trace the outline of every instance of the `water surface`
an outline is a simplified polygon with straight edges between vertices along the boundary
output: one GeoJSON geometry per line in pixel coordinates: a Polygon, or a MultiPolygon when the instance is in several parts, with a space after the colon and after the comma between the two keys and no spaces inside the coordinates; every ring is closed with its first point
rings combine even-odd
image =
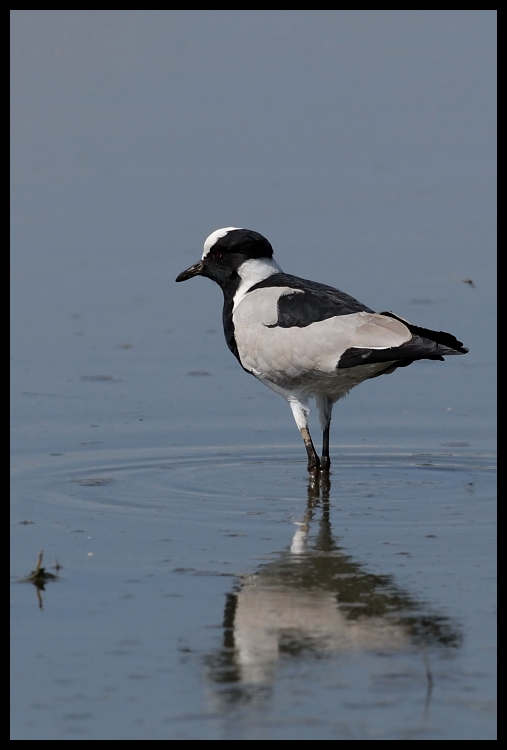
{"type": "Polygon", "coordinates": [[[24,11],[12,12],[12,149],[11,500],[12,740],[179,739],[495,739],[494,409],[495,405],[495,11],[24,11]],[[222,225],[249,226],[269,237],[283,270],[339,287],[377,310],[391,310],[418,325],[451,331],[471,349],[468,356],[418,364],[362,385],[335,408],[331,437],[332,473],[329,485],[308,486],[304,449],[287,404],[240,369],[222,339],[220,290],[204,278],[176,286],[174,277],[200,257],[204,237],[222,225]],[[25,582],[41,551],[50,580],[43,586],[25,582]]]}

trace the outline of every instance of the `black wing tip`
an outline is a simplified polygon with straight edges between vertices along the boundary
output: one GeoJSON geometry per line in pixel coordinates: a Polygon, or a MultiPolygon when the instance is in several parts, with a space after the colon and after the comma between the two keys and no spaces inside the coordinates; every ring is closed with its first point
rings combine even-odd
{"type": "Polygon", "coordinates": [[[396,315],[388,310],[379,314],[389,316],[403,323],[410,331],[414,335],[426,338],[441,346],[451,350],[448,352],[443,352],[443,354],[451,354],[455,353],[464,354],[468,353],[469,349],[463,346],[463,342],[459,341],[456,337],[451,334],[444,331],[437,331],[414,325],[396,315]]]}
{"type": "MultiPolygon", "coordinates": [[[[448,341],[444,344],[450,351],[444,353],[444,355],[449,354],[466,354],[470,351],[468,348],[463,346],[463,343],[455,339],[452,341],[448,341]]],[[[448,337],[451,334],[447,334],[448,337]]],[[[440,345],[440,342],[436,342],[440,345]]]]}

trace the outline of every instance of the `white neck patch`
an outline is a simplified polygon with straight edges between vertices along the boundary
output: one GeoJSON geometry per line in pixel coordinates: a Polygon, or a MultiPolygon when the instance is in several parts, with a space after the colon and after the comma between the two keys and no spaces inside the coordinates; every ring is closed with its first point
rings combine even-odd
{"type": "Polygon", "coordinates": [[[243,299],[251,287],[274,274],[283,272],[282,270],[274,259],[265,258],[249,259],[242,263],[238,268],[237,272],[241,279],[241,281],[233,300],[233,311],[243,299]]]}
{"type": "Polygon", "coordinates": [[[215,231],[206,238],[204,245],[202,259],[204,259],[218,240],[227,235],[229,231],[235,230],[240,228],[236,227],[225,227],[227,228],[222,228],[215,231]]]}

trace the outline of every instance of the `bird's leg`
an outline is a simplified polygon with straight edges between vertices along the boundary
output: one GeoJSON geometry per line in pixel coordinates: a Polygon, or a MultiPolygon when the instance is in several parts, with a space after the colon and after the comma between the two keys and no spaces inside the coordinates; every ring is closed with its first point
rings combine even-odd
{"type": "Polygon", "coordinates": [[[310,410],[307,399],[299,397],[291,396],[287,399],[291,407],[296,424],[300,431],[306,448],[308,459],[307,469],[310,474],[314,476],[318,476],[320,472],[320,461],[316,451],[309,431],[307,418],[310,410]]]}
{"type": "Polygon", "coordinates": [[[305,427],[300,430],[307,451],[308,459],[307,469],[310,474],[317,475],[320,471],[320,461],[314,446],[308,427],[305,427]]]}
{"type": "Polygon", "coordinates": [[[324,395],[318,395],[316,398],[316,402],[319,413],[320,422],[323,432],[321,467],[321,472],[324,474],[329,474],[330,467],[329,442],[331,417],[333,405],[333,401],[328,397],[324,395]]]}
{"type": "Polygon", "coordinates": [[[329,445],[330,425],[330,421],[326,426],[323,431],[322,455],[321,464],[321,471],[327,474],[329,473],[330,465],[329,445]]]}

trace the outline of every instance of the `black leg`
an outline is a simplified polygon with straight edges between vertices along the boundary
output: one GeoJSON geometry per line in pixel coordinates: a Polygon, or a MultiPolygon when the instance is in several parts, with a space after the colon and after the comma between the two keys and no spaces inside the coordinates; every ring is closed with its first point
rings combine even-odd
{"type": "Polygon", "coordinates": [[[321,470],[322,474],[329,474],[330,466],[329,442],[331,417],[334,402],[327,396],[320,394],[316,397],[316,401],[318,409],[321,427],[323,431],[321,470]]]}
{"type": "Polygon", "coordinates": [[[330,426],[330,422],[328,422],[323,432],[322,456],[321,463],[321,471],[327,474],[329,473],[330,465],[329,444],[330,426]]]}
{"type": "Polygon", "coordinates": [[[308,457],[308,461],[307,468],[309,473],[313,475],[318,475],[320,472],[320,461],[315,449],[310,433],[307,427],[301,428],[301,434],[303,438],[307,452],[308,457]]]}

